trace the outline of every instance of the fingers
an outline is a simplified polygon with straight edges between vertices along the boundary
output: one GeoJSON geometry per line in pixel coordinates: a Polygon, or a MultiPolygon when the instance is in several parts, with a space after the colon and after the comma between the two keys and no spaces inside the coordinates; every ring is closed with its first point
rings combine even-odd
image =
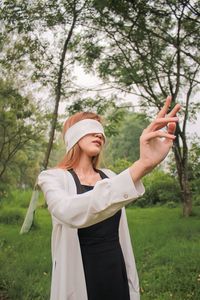
{"type": "Polygon", "coordinates": [[[166,117],[164,118],[158,118],[156,119],[146,128],[146,132],[149,132],[154,131],[160,129],[164,127],[169,123],[174,123],[179,121],[178,117],[166,117]]]}
{"type": "Polygon", "coordinates": [[[165,117],[165,116],[167,113],[171,103],[172,97],[170,96],[169,95],[166,99],[165,103],[163,107],[159,112],[157,115],[157,118],[165,117]]]}
{"type": "MultiPolygon", "coordinates": [[[[169,95],[166,99],[165,103],[163,107],[157,115],[157,118],[164,117],[165,117],[165,116],[167,113],[169,109],[172,99],[171,95],[170,97],[169,95]]],[[[176,104],[175,106],[168,114],[169,117],[173,117],[176,116],[177,112],[181,109],[181,105],[180,104],[176,104]]]]}
{"type": "Polygon", "coordinates": [[[181,108],[180,104],[176,104],[174,108],[168,113],[168,117],[172,117],[176,116],[177,113],[181,108]]]}
{"type": "Polygon", "coordinates": [[[167,133],[168,132],[161,131],[157,130],[159,131],[154,131],[147,134],[143,136],[141,136],[141,138],[144,142],[144,140],[146,141],[150,141],[151,139],[158,138],[165,138],[170,140],[174,140],[176,137],[175,135],[167,133]]]}

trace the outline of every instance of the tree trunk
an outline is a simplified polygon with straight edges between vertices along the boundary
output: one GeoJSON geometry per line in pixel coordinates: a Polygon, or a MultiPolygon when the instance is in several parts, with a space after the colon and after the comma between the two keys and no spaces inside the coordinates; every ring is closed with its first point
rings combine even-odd
{"type": "Polygon", "coordinates": [[[183,207],[183,216],[185,217],[189,217],[192,213],[192,196],[189,184],[188,175],[188,171],[187,148],[185,144],[185,142],[182,149],[181,148],[178,139],[178,137],[175,142],[174,151],[176,164],[178,172],[178,178],[181,190],[181,199],[183,207]]]}
{"type": "Polygon", "coordinates": [[[192,196],[189,183],[188,176],[188,163],[187,159],[185,160],[183,160],[183,166],[182,183],[182,190],[183,208],[183,216],[188,217],[191,215],[192,211],[192,196]]]}
{"type": "Polygon", "coordinates": [[[189,217],[192,213],[192,198],[191,191],[190,191],[188,179],[183,178],[183,184],[182,182],[183,188],[182,192],[183,206],[183,216],[185,217],[189,217]]]}
{"type": "Polygon", "coordinates": [[[63,75],[65,58],[69,42],[70,42],[76,22],[77,18],[77,16],[76,12],[74,12],[74,16],[72,24],[67,37],[64,44],[62,53],[60,61],[60,65],[58,75],[57,84],[55,88],[55,94],[56,94],[54,110],[52,118],[51,127],[49,136],[49,140],[44,159],[42,166],[43,169],[46,169],[48,165],[50,154],[52,149],[55,132],[56,127],[57,123],[58,115],[58,111],[61,95],[62,79],[63,75]]]}

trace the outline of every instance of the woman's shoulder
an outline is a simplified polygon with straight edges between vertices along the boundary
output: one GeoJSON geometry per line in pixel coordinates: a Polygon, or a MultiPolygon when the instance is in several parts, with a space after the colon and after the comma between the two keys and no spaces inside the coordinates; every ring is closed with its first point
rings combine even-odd
{"type": "Polygon", "coordinates": [[[65,171],[66,173],[66,170],[59,168],[48,168],[50,169],[46,169],[42,171],[41,171],[38,177],[43,176],[56,175],[60,175],[64,173],[65,171]]]}
{"type": "Polygon", "coordinates": [[[38,176],[38,185],[39,185],[44,182],[48,182],[53,181],[64,179],[68,172],[67,171],[67,170],[59,168],[51,168],[41,171],[39,175],[38,176]]]}

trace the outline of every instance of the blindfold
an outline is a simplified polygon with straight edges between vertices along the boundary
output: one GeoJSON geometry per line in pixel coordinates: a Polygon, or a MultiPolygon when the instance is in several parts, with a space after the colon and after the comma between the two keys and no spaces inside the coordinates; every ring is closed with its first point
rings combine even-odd
{"type": "Polygon", "coordinates": [[[76,123],[69,128],[66,132],[64,138],[65,143],[67,152],[72,149],[73,146],[83,137],[88,134],[92,134],[99,133],[103,135],[104,139],[106,139],[106,138],[103,127],[101,123],[95,120],[91,119],[85,119],[76,123]]]}

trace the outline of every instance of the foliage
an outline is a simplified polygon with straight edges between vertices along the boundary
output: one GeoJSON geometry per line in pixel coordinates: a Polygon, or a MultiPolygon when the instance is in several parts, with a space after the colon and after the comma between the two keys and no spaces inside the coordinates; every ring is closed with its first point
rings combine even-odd
{"type": "Polygon", "coordinates": [[[28,172],[34,172],[35,167],[37,169],[37,164],[39,161],[39,151],[35,152],[35,151],[42,142],[42,137],[46,128],[45,123],[45,119],[44,117],[31,99],[22,96],[17,90],[12,87],[11,82],[6,82],[2,80],[0,82],[0,133],[1,131],[0,140],[0,176],[4,185],[9,184],[18,185],[29,184],[33,182],[33,178],[29,178],[34,175],[28,175],[28,172]],[[24,177],[25,170],[27,173],[27,178],[24,177]]]}
{"type": "MultiPolygon", "coordinates": [[[[19,209],[17,208],[23,209],[27,209],[29,205],[29,200],[31,196],[31,190],[29,189],[14,189],[14,188],[8,192],[1,200],[0,204],[2,207],[7,209],[11,207],[14,208],[19,209]]],[[[38,205],[39,206],[43,206],[44,202],[43,196],[42,199],[40,194],[40,199],[38,205]]]]}
{"type": "MultiPolygon", "coordinates": [[[[94,6],[96,9],[96,18],[92,20],[106,36],[107,41],[104,47],[99,60],[95,60],[97,68],[99,68],[99,74],[107,79],[115,78],[122,86],[133,87],[133,92],[136,83],[142,96],[151,103],[158,104],[159,101],[168,94],[175,96],[177,84],[182,88],[190,81],[188,75],[195,75],[195,81],[198,85],[199,45],[199,40],[197,40],[199,29],[198,14],[195,10],[198,12],[198,1],[194,1],[192,5],[184,1],[180,1],[176,4],[173,0],[168,2],[159,1],[155,2],[151,1],[146,2],[142,1],[138,1],[133,3],[129,1],[120,1],[116,2],[104,1],[101,6],[94,0],[94,6]],[[191,60],[187,60],[189,56],[191,60]],[[100,71],[103,70],[103,75],[100,71]]],[[[101,33],[98,37],[94,36],[95,45],[101,44],[101,33]]],[[[145,102],[144,105],[149,105],[148,101],[145,102]]],[[[87,38],[84,43],[88,43],[87,38]]]]}
{"type": "MultiPolygon", "coordinates": [[[[27,72],[29,76],[28,78],[36,82],[40,81],[46,86],[50,86],[55,84],[59,70],[59,60],[61,57],[62,47],[65,40],[66,32],[70,30],[70,25],[73,21],[74,11],[78,11],[81,7],[81,3],[78,1],[69,0],[71,1],[60,1],[59,3],[46,1],[40,2],[42,1],[27,2],[5,1],[1,7],[2,31],[2,36],[7,35],[8,39],[7,42],[2,50],[3,53],[1,61],[3,67],[7,69],[16,71],[20,68],[24,76],[27,72]],[[29,69],[29,74],[27,71],[27,66],[29,69]],[[25,74],[23,73],[25,69],[25,74]]],[[[68,74],[68,69],[64,71],[68,74]]]]}
{"type": "Polygon", "coordinates": [[[92,19],[95,29],[86,31],[83,43],[94,45],[93,49],[99,46],[98,56],[94,57],[93,62],[88,65],[87,52],[82,54],[82,62],[89,68],[95,68],[101,78],[108,82],[114,83],[118,87],[139,97],[142,108],[150,114],[161,107],[163,99],[168,95],[172,95],[172,107],[176,104],[178,98],[182,106],[181,117],[182,121],[177,126],[176,133],[177,137],[174,144],[174,152],[179,182],[182,192],[181,196],[184,203],[184,213],[187,217],[191,212],[191,194],[188,182],[188,147],[186,135],[186,127],[188,120],[195,119],[200,107],[198,99],[200,63],[199,50],[200,44],[199,40],[200,28],[200,24],[198,19],[200,14],[199,7],[199,1],[177,1],[172,0],[168,1],[137,1],[133,2],[128,0],[122,1],[114,1],[104,0],[99,5],[98,1],[94,1],[93,14],[97,16],[92,19]],[[99,35],[95,34],[98,27],[99,35]],[[84,62],[84,54],[86,58],[84,62]]]}
{"type": "MultiPolygon", "coordinates": [[[[193,196],[193,202],[194,206],[200,206],[200,193],[198,192],[199,193],[195,193],[193,196]]],[[[200,184],[200,182],[197,183],[200,184]]]]}
{"type": "MultiPolygon", "coordinates": [[[[193,138],[189,151],[188,172],[188,176],[190,187],[192,192],[192,196],[193,204],[196,205],[200,205],[200,196],[199,198],[200,192],[200,148],[199,139],[195,139],[193,138]]],[[[169,166],[170,168],[170,172],[173,176],[177,176],[176,167],[174,164],[173,158],[171,157],[170,156],[169,166]]]]}
{"type": "Polygon", "coordinates": [[[195,178],[191,180],[190,183],[191,188],[193,196],[193,201],[194,205],[200,205],[200,178],[195,178]]]}
{"type": "Polygon", "coordinates": [[[24,216],[21,210],[20,209],[12,208],[2,208],[0,212],[0,223],[7,224],[21,224],[23,221],[24,216]]]}
{"type": "Polygon", "coordinates": [[[14,1],[9,2],[5,1],[0,10],[2,25],[2,37],[8,36],[8,40],[4,47],[2,47],[1,64],[6,75],[12,73],[16,77],[21,80],[25,77],[27,82],[35,83],[35,86],[43,87],[43,95],[46,90],[51,97],[48,97],[48,103],[52,96],[54,101],[54,106],[51,118],[49,133],[49,138],[41,168],[46,169],[48,165],[56,130],[58,127],[58,115],[59,105],[62,99],[70,97],[76,93],[76,89],[73,84],[72,79],[71,72],[74,68],[74,52],[79,39],[79,33],[77,27],[79,23],[87,19],[85,15],[87,11],[88,1],[70,0],[68,1],[62,1],[56,2],[42,1],[27,2],[23,3],[14,1]],[[17,73],[20,68],[21,72],[17,73]]]}
{"type": "Polygon", "coordinates": [[[120,123],[124,120],[126,113],[127,115],[127,110],[124,106],[124,104],[120,106],[120,104],[116,105],[116,99],[113,98],[109,99],[106,98],[101,96],[97,96],[95,99],[90,97],[76,100],[71,105],[67,106],[67,110],[70,116],[71,115],[80,111],[91,111],[96,113],[102,116],[104,125],[105,125],[105,132],[107,137],[118,135],[120,123]]]}
{"type": "Polygon", "coordinates": [[[191,179],[198,179],[200,176],[200,139],[196,139],[196,141],[193,140],[192,144],[191,144],[189,156],[189,161],[191,169],[191,179]]]}
{"type": "Polygon", "coordinates": [[[115,136],[110,138],[108,144],[106,148],[105,155],[106,159],[105,162],[111,165],[115,166],[116,162],[121,159],[126,160],[133,163],[135,161],[139,158],[139,139],[142,132],[149,122],[146,116],[142,114],[136,113],[132,113],[126,110],[125,119],[118,124],[118,134],[115,136]]]}
{"type": "Polygon", "coordinates": [[[143,181],[145,186],[145,194],[137,201],[137,205],[141,207],[149,206],[157,204],[161,205],[166,203],[169,201],[177,202],[179,203],[181,198],[180,189],[178,182],[174,177],[158,168],[145,177],[143,181]]]}
{"type": "MultiPolygon", "coordinates": [[[[117,174],[118,174],[124,170],[132,165],[132,162],[131,162],[127,160],[122,158],[119,158],[114,161],[112,162],[111,160],[112,164],[113,165],[108,165],[107,167],[113,171],[117,174]]],[[[104,163],[106,166],[105,160],[104,163]]]]}
{"type": "Polygon", "coordinates": [[[173,201],[169,201],[166,203],[166,207],[171,208],[173,208],[177,207],[177,203],[173,201]]]}

